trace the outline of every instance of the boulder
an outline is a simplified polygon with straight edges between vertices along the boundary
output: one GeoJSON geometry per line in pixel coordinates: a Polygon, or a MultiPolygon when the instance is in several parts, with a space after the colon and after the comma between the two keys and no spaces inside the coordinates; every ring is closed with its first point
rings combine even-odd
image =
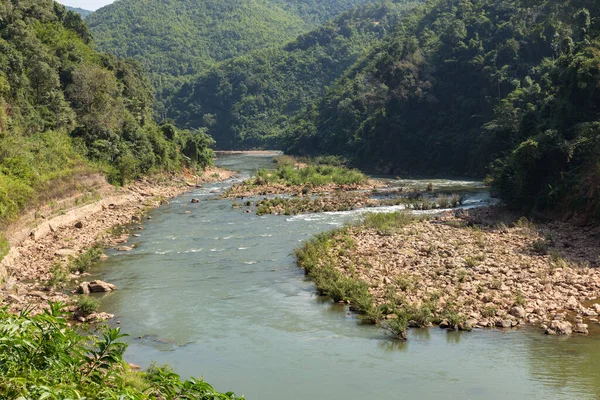
{"type": "Polygon", "coordinates": [[[77,293],[87,295],[90,293],[89,282],[81,282],[77,289],[77,293]]]}
{"type": "Polygon", "coordinates": [[[192,201],[190,202],[195,204],[200,203],[200,200],[196,198],[194,198],[191,200],[192,201]]]}
{"type": "Polygon", "coordinates": [[[91,292],[109,292],[115,290],[116,290],[116,286],[112,284],[100,280],[96,280],[94,281],[93,281],[88,284],[90,293],[91,292]]]}
{"type": "Polygon", "coordinates": [[[570,310],[574,310],[579,306],[579,302],[577,300],[574,296],[570,296],[567,301],[566,308],[570,310]]]}
{"type": "Polygon", "coordinates": [[[440,322],[439,327],[443,329],[446,329],[451,327],[450,323],[446,320],[444,320],[440,322]]]}
{"type": "Polygon", "coordinates": [[[583,323],[577,323],[573,329],[573,332],[582,334],[586,335],[589,333],[588,329],[588,325],[583,323]]]}
{"type": "Polygon", "coordinates": [[[594,309],[596,313],[600,314],[600,304],[593,304],[592,306],[594,309]]]}
{"type": "Polygon", "coordinates": [[[133,250],[133,248],[128,246],[120,246],[115,249],[118,251],[120,251],[125,252],[133,250]]]}
{"type": "Polygon", "coordinates": [[[495,326],[501,328],[510,328],[513,326],[511,320],[504,320],[500,319],[495,322],[495,326]]]}
{"type": "Polygon", "coordinates": [[[524,318],[526,317],[526,313],[523,307],[518,306],[512,307],[509,314],[517,318],[524,318]]]}
{"type": "Polygon", "coordinates": [[[98,313],[93,313],[88,316],[87,317],[87,321],[90,322],[90,321],[95,322],[103,322],[111,319],[114,318],[114,314],[110,314],[105,312],[102,312],[98,313]]]}
{"type": "Polygon", "coordinates": [[[546,333],[549,334],[553,334],[553,333],[547,331],[553,331],[555,335],[556,334],[565,335],[570,335],[572,332],[572,325],[570,322],[566,321],[553,320],[550,324],[548,328],[546,333]]]}

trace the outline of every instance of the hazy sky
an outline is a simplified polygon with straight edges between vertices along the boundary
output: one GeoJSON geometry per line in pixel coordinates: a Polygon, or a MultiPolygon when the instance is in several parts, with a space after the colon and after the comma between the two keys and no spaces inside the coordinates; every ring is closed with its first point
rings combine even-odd
{"type": "Polygon", "coordinates": [[[58,2],[64,5],[75,7],[79,7],[88,10],[94,10],[111,3],[115,0],[59,0],[58,2]]]}

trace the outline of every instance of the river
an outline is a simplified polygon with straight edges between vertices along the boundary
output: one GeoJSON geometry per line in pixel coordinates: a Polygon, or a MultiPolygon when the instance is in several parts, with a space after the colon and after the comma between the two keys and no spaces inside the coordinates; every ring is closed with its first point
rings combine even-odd
{"type": "MultiPolygon", "coordinates": [[[[128,253],[109,252],[110,259],[93,269],[94,275],[117,285],[119,291],[102,296],[102,309],[115,314],[113,322],[129,333],[126,360],[147,367],[152,363],[169,364],[183,377],[202,376],[220,391],[233,391],[251,400],[345,399],[350,400],[409,398],[426,399],[600,399],[600,341],[598,336],[565,338],[544,336],[539,329],[529,328],[508,331],[480,330],[468,333],[447,332],[437,328],[410,330],[408,343],[393,340],[377,327],[362,325],[347,309],[316,295],[314,286],[296,266],[291,251],[316,232],[327,230],[356,218],[359,212],[332,213],[298,216],[255,216],[232,208],[230,200],[220,200],[215,192],[232,184],[225,182],[197,189],[152,212],[139,237],[129,241],[139,247],[128,253]],[[200,204],[191,204],[191,198],[200,198],[200,204]]],[[[219,157],[218,165],[240,171],[244,177],[260,168],[272,166],[271,156],[239,154],[219,157]]],[[[487,200],[483,194],[477,193],[466,201],[471,204],[487,200]]]]}

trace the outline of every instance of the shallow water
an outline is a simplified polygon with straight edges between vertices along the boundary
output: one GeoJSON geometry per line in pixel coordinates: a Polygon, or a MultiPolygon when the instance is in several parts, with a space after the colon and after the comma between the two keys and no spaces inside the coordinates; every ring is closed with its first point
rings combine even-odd
{"type": "MultiPolygon", "coordinates": [[[[376,327],[361,325],[347,309],[315,295],[315,287],[295,265],[291,251],[316,232],[330,229],[358,216],[361,211],[295,216],[257,216],[232,209],[230,200],[219,200],[212,191],[228,186],[230,182],[210,186],[182,196],[154,212],[139,237],[129,241],[140,246],[130,253],[112,253],[109,260],[96,268],[95,274],[118,286],[119,290],[102,298],[102,309],[115,314],[123,330],[130,334],[126,360],[147,367],[152,361],[171,364],[182,376],[202,376],[220,391],[232,390],[250,399],[273,400],[336,399],[355,400],[411,397],[421,399],[483,398],[546,399],[600,399],[600,340],[596,337],[557,338],[544,336],[539,330],[531,328],[512,331],[487,330],[468,333],[448,333],[437,328],[409,331],[409,341],[405,343],[392,340],[376,327]],[[202,200],[198,205],[189,203],[193,196],[202,200]]],[[[273,164],[268,156],[231,155],[221,157],[218,164],[247,173],[273,164]]],[[[478,192],[469,199],[471,205],[487,200],[486,195],[478,192]]]]}

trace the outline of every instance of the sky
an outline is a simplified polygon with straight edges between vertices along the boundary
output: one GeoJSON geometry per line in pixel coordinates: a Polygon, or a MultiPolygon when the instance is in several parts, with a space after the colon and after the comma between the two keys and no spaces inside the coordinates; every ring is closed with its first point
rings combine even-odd
{"type": "Polygon", "coordinates": [[[87,10],[91,10],[93,11],[104,6],[113,2],[115,0],[59,0],[58,2],[64,5],[68,5],[69,6],[82,8],[87,10]]]}

